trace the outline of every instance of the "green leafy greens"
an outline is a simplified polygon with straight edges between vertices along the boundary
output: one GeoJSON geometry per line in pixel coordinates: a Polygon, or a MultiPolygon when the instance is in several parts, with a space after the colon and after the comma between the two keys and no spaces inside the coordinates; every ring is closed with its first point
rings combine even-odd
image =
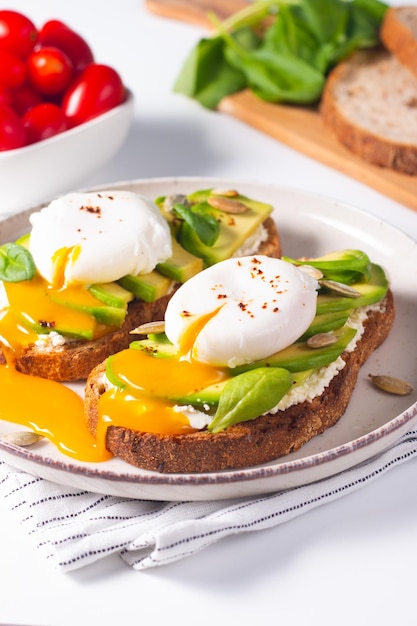
{"type": "Polygon", "coordinates": [[[218,30],[211,38],[202,38],[186,60],[174,86],[174,91],[195,99],[204,107],[214,110],[224,97],[247,88],[264,100],[272,102],[286,102],[296,104],[314,104],[319,100],[329,69],[358,49],[377,46],[379,39],[379,30],[382,19],[388,6],[380,0],[257,0],[222,23],[212,16],[218,30]]]}
{"type": "Polygon", "coordinates": [[[24,247],[15,243],[6,243],[0,246],[0,280],[7,282],[18,282],[26,280],[30,280],[35,276],[36,268],[33,259],[29,251],[24,247]]]}

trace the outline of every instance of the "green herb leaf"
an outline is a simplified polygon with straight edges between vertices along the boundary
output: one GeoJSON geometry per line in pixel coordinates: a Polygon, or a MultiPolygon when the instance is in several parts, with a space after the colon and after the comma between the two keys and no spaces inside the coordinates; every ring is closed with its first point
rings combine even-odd
{"type": "Polygon", "coordinates": [[[202,39],[187,59],[173,90],[196,99],[205,107],[214,109],[223,97],[249,87],[261,99],[274,102],[280,101],[301,104],[310,104],[319,100],[328,71],[337,63],[357,49],[378,45],[379,39],[379,28],[388,5],[378,0],[256,0],[221,23],[214,15],[211,20],[217,27],[217,32],[212,38],[202,39]]]}
{"type": "Polygon", "coordinates": [[[0,280],[7,282],[18,282],[26,280],[30,280],[35,276],[36,268],[32,256],[26,248],[16,243],[7,243],[0,246],[0,280]]]}
{"type": "Polygon", "coordinates": [[[183,220],[196,234],[202,243],[210,247],[214,245],[217,240],[220,233],[220,225],[216,218],[211,215],[212,214],[202,212],[199,205],[195,205],[191,208],[181,204],[173,204],[172,212],[183,220]]]}
{"type": "Polygon", "coordinates": [[[226,385],[220,396],[219,404],[213,419],[208,427],[209,431],[216,433],[233,424],[254,419],[276,406],[280,400],[292,386],[293,382],[292,376],[288,370],[281,368],[260,367],[233,377],[226,385]]]}

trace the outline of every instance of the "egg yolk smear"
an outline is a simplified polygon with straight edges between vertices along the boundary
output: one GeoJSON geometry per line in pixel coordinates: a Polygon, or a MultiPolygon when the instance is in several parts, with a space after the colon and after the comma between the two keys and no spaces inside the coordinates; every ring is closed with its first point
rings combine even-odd
{"type": "Polygon", "coordinates": [[[179,402],[171,398],[180,398],[195,393],[204,388],[230,378],[226,369],[214,367],[194,360],[191,355],[194,342],[201,329],[218,311],[214,311],[197,319],[184,334],[179,350],[175,356],[167,358],[155,356],[144,351],[130,348],[111,356],[111,370],[113,375],[123,386],[112,387],[101,395],[99,403],[99,420],[97,426],[97,439],[103,441],[108,425],[121,426],[138,431],[170,435],[190,432],[194,430],[186,416],[174,408],[179,402]]]}
{"type": "Polygon", "coordinates": [[[85,310],[88,307],[96,307],[102,304],[82,285],[73,285],[56,287],[50,284],[38,274],[31,280],[18,282],[3,282],[9,305],[0,312],[0,341],[18,355],[24,347],[37,341],[43,329],[54,330],[70,336],[76,334],[87,339],[94,339],[111,332],[112,328],[103,324],[98,323],[92,315],[85,310]]]}
{"type": "Polygon", "coordinates": [[[102,304],[82,285],[63,285],[64,265],[74,250],[69,250],[64,254],[57,255],[54,285],[50,284],[37,273],[31,281],[9,282],[2,283],[9,304],[0,312],[0,339],[7,364],[0,366],[0,418],[29,428],[51,440],[63,453],[81,461],[98,462],[108,460],[112,456],[103,446],[97,446],[93,436],[88,431],[85,423],[83,401],[79,395],[62,384],[35,376],[28,376],[15,370],[14,361],[28,345],[36,342],[43,329],[72,332],[75,328],[78,335],[92,340],[113,331],[113,327],[98,323],[83,307],[96,307],[102,304]]]}

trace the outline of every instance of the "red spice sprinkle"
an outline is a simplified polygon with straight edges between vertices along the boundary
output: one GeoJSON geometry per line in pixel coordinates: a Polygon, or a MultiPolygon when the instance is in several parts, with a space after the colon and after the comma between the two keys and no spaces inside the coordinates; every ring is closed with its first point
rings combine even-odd
{"type": "Polygon", "coordinates": [[[101,218],[101,212],[102,214],[101,207],[86,206],[84,205],[80,207],[80,211],[84,211],[91,214],[97,215],[97,217],[101,218]]]}
{"type": "Polygon", "coordinates": [[[181,313],[182,316],[185,317],[191,317],[192,315],[189,311],[183,310],[181,313]]]}
{"type": "Polygon", "coordinates": [[[218,294],[217,297],[219,299],[227,299],[227,294],[218,294]]]}

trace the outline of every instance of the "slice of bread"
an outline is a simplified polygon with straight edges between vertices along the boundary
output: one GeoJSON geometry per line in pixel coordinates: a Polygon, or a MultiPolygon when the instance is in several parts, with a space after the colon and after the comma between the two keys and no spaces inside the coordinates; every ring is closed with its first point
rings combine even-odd
{"type": "MultiPolygon", "coordinates": [[[[180,435],[161,435],[135,431],[121,427],[109,426],[106,435],[106,446],[114,455],[135,466],[159,472],[176,473],[208,472],[247,467],[268,462],[297,450],[311,439],[335,424],[345,412],[356,383],[360,368],[371,354],[386,338],[394,322],[395,308],[392,294],[389,290],[379,308],[372,307],[368,311],[364,326],[364,331],[353,351],[341,354],[345,365],[332,380],[323,393],[310,401],[306,401],[274,414],[267,414],[250,421],[231,426],[216,434],[201,431],[180,435]]],[[[85,414],[89,431],[95,435],[98,421],[98,407],[100,395],[106,391],[105,363],[95,367],[88,379],[85,391],[85,414]]]]}
{"type": "Polygon", "coordinates": [[[329,75],[322,96],[320,111],[325,124],[337,137],[343,145],[358,156],[376,165],[396,170],[411,175],[417,174],[417,79],[396,58],[386,50],[380,48],[358,52],[334,68],[329,75]]]}
{"type": "Polygon", "coordinates": [[[417,6],[403,6],[399,7],[390,7],[387,11],[381,26],[380,35],[380,39],[388,50],[410,71],[417,77],[417,6]]]}
{"type": "MultiPolygon", "coordinates": [[[[146,322],[163,319],[166,307],[175,290],[179,287],[178,283],[173,285],[171,293],[156,301],[148,303],[140,300],[135,300],[129,304],[127,314],[123,325],[115,331],[99,339],[91,341],[70,341],[58,346],[51,344],[40,345],[30,344],[15,358],[14,363],[17,370],[25,374],[36,375],[60,382],[85,380],[92,369],[107,357],[116,352],[128,347],[132,339],[131,331],[146,322]]],[[[263,223],[267,233],[267,238],[259,245],[259,253],[279,258],[281,252],[279,235],[274,219],[270,217],[263,223]]],[[[0,364],[5,364],[5,358],[0,346],[0,364]]]]}

